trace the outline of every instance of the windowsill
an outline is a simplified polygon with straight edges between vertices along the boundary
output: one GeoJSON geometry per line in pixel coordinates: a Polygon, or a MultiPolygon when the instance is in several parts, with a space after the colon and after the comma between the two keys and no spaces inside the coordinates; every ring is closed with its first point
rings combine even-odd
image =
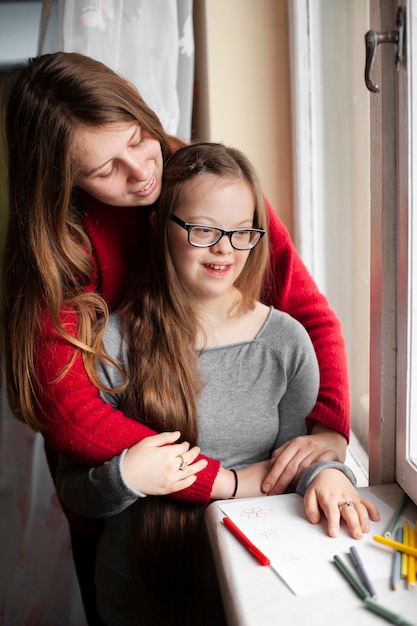
{"type": "Polygon", "coordinates": [[[357,487],[367,487],[369,484],[369,475],[368,471],[369,463],[369,459],[368,455],[359,442],[353,432],[351,432],[350,443],[347,450],[346,461],[346,465],[352,469],[357,479],[357,487]]]}

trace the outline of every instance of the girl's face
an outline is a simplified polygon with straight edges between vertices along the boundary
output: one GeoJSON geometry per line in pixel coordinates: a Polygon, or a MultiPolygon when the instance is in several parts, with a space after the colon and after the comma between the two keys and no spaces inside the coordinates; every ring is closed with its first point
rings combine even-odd
{"type": "MultiPolygon", "coordinates": [[[[179,225],[171,221],[169,227],[169,239],[172,258],[178,275],[199,301],[222,297],[235,292],[234,284],[243,269],[250,251],[241,251],[233,248],[227,235],[223,236],[217,244],[204,248],[195,247],[188,243],[188,232],[179,225]]],[[[229,230],[252,227],[254,215],[254,198],[250,186],[243,180],[221,178],[212,174],[200,174],[188,183],[183,195],[183,204],[173,212],[177,217],[187,223],[204,225],[229,230]]]]}
{"type": "Polygon", "coordinates": [[[119,207],[146,206],[155,202],[160,195],[162,182],[163,161],[160,143],[136,123],[115,123],[97,129],[84,127],[77,131],[75,143],[75,153],[81,173],[76,185],[105,204],[119,207]]]}

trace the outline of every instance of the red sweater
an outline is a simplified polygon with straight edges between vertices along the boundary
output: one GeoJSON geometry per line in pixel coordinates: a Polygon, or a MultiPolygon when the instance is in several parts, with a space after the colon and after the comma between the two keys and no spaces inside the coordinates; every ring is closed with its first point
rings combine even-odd
{"type": "MultiPolygon", "coordinates": [[[[145,425],[126,416],[101,400],[98,389],[91,383],[84,368],[82,359],[79,355],[69,373],[60,382],[53,382],[72,357],[72,347],[56,333],[48,315],[44,315],[37,352],[38,372],[43,393],[41,401],[43,415],[41,419],[46,428],[43,433],[47,447],[71,457],[79,463],[90,466],[99,465],[154,432],[145,425]]],[[[314,419],[349,438],[349,397],[346,355],[340,324],[301,261],[283,224],[269,206],[272,276],[265,288],[265,300],[281,310],[288,312],[305,326],[313,342],[319,363],[321,382],[317,404],[308,419],[309,427],[314,419]]],[[[143,209],[106,207],[94,201],[89,203],[85,226],[92,243],[97,271],[96,288],[104,297],[112,310],[118,306],[129,276],[139,264],[141,224],[143,209]]],[[[209,501],[213,483],[219,469],[218,460],[209,459],[208,467],[198,474],[197,480],[191,487],[178,493],[173,497],[205,504],[209,501]]],[[[63,313],[62,319],[68,329],[75,334],[76,317],[73,312],[63,313]]]]}

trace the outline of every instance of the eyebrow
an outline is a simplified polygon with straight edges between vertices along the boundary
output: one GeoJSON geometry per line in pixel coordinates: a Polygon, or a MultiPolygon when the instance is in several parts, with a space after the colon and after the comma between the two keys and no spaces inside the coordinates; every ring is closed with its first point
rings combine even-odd
{"type": "MultiPolygon", "coordinates": [[[[198,216],[192,219],[185,220],[186,223],[206,226],[210,226],[214,228],[216,227],[221,228],[216,224],[210,223],[213,219],[206,216],[201,218],[198,216]]],[[[248,222],[254,222],[254,217],[251,218],[247,218],[243,220],[236,226],[234,230],[241,228],[251,228],[251,226],[243,226],[248,222]]]]}
{"type": "MultiPolygon", "coordinates": [[[[112,158],[96,167],[90,170],[86,171],[82,170],[81,175],[87,177],[91,176],[103,168],[109,163],[114,160],[114,156],[112,158]]],[[[137,132],[142,130],[142,127],[137,123],[135,123],[133,132],[129,139],[128,140],[127,144],[130,144],[134,137],[137,132]]]]}

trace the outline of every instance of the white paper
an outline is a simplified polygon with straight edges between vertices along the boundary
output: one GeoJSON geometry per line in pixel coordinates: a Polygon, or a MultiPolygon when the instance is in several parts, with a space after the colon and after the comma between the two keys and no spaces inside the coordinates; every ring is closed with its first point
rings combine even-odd
{"type": "MultiPolygon", "coordinates": [[[[358,551],[371,581],[385,579],[389,582],[392,568],[393,550],[380,545],[373,541],[374,534],[383,535],[388,520],[392,517],[394,510],[371,493],[366,496],[373,500],[380,511],[381,521],[377,523],[371,521],[371,531],[364,535],[362,540],[355,540],[349,535],[343,521],[339,536],[331,539],[327,534],[327,523],[324,518],[319,525],[312,525],[306,517],[303,498],[296,493],[262,498],[220,502],[219,507],[261,551],[270,558],[271,566],[295,594],[302,595],[313,594],[347,586],[346,581],[333,562],[334,555],[338,554],[353,571],[354,568],[349,556],[349,547],[354,545],[358,551]]],[[[398,525],[410,520],[400,517],[398,525]]]]}

